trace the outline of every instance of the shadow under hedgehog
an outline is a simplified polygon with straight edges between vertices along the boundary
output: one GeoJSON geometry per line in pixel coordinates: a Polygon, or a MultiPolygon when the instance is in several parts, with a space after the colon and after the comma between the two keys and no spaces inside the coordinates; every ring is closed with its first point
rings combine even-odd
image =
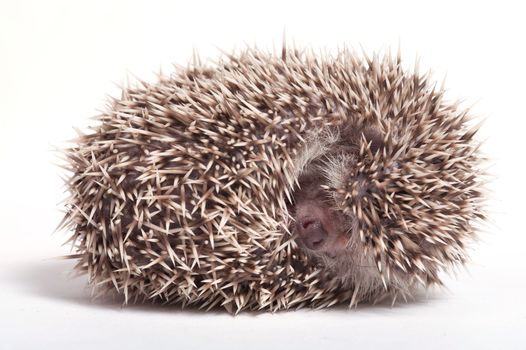
{"type": "Polygon", "coordinates": [[[429,77],[402,68],[399,55],[369,58],[344,50],[333,56],[323,56],[284,47],[279,55],[252,49],[228,56],[209,66],[198,62],[159,79],[158,83],[124,88],[121,98],[113,99],[90,132],[82,135],[65,152],[71,174],[67,183],[70,194],[62,227],[70,229],[77,270],[88,273],[90,283],[103,293],[114,289],[128,301],[149,300],[211,308],[220,306],[234,313],[244,310],[275,310],[304,307],[325,307],[344,302],[351,305],[388,296],[410,295],[420,286],[441,284],[439,274],[467,261],[466,246],[475,239],[476,224],[484,218],[483,173],[475,134],[477,129],[468,126],[469,112],[443,100],[444,91],[429,82],[429,77]]]}

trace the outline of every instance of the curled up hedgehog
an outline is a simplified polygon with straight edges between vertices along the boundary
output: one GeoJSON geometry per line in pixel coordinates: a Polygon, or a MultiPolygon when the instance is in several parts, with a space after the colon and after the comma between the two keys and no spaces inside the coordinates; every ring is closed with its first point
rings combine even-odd
{"type": "Polygon", "coordinates": [[[276,310],[304,307],[325,307],[345,302],[351,305],[380,298],[412,295],[419,286],[441,285],[440,274],[466,262],[466,248],[475,238],[477,223],[484,219],[483,173],[480,167],[479,143],[473,138],[478,128],[469,126],[469,112],[443,100],[444,91],[430,82],[428,75],[402,69],[400,55],[369,58],[344,50],[334,56],[317,56],[302,50],[285,48],[278,55],[251,49],[227,56],[212,64],[194,63],[186,68],[179,68],[170,76],[160,76],[158,83],[124,88],[121,98],[113,99],[91,132],[82,135],[65,151],[71,175],[66,183],[70,192],[63,225],[72,231],[73,258],[78,259],[77,270],[88,273],[90,283],[100,292],[117,291],[128,302],[151,300],[206,308],[222,307],[235,314],[241,310],[276,310]]]}

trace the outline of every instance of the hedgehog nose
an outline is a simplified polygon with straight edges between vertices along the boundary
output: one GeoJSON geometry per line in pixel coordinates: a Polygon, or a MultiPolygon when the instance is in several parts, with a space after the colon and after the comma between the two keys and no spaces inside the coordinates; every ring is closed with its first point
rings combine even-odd
{"type": "Polygon", "coordinates": [[[326,239],[327,235],[320,220],[312,218],[305,218],[297,222],[297,226],[300,237],[303,242],[309,249],[314,250],[319,250],[323,245],[326,239]]]}

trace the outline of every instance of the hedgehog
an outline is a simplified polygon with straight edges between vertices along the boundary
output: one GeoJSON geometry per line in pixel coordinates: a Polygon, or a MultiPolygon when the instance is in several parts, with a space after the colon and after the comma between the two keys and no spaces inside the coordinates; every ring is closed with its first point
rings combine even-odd
{"type": "Polygon", "coordinates": [[[475,136],[479,126],[471,126],[469,111],[445,100],[443,87],[437,88],[429,73],[420,74],[417,67],[404,70],[400,54],[358,54],[346,48],[335,54],[315,54],[312,50],[284,47],[279,53],[247,48],[204,64],[197,58],[186,67],[177,66],[172,75],[161,75],[154,84],[142,81],[122,88],[122,97],[110,99],[106,110],[96,117],[97,123],[64,150],[68,170],[66,212],[60,227],[70,231],[71,257],[77,260],[75,270],[88,275],[89,282],[99,294],[116,293],[126,302],[158,302],[206,309],[223,308],[232,313],[248,310],[274,311],[303,307],[322,308],[344,303],[352,307],[359,303],[414,295],[417,290],[443,284],[440,275],[466,263],[468,246],[477,239],[477,224],[485,219],[482,160],[475,136]]]}

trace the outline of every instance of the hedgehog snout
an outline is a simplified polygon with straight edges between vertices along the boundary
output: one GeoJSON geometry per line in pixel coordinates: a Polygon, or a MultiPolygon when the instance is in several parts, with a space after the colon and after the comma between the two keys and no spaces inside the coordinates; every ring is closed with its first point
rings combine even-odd
{"type": "Polygon", "coordinates": [[[344,249],[346,245],[344,241],[345,235],[341,223],[341,219],[338,213],[317,200],[307,200],[296,204],[295,227],[295,231],[301,244],[307,249],[312,251],[336,254],[344,249]]]}
{"type": "Polygon", "coordinates": [[[306,247],[312,250],[318,250],[323,246],[326,241],[327,233],[320,219],[315,217],[306,217],[297,221],[297,229],[300,237],[302,241],[306,247]]]}

